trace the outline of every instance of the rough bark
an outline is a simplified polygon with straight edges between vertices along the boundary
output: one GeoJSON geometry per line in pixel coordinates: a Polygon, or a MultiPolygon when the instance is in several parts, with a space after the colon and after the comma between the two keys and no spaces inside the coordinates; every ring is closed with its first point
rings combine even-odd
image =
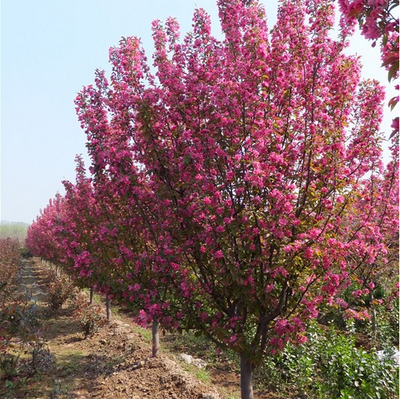
{"type": "Polygon", "coordinates": [[[111,301],[107,296],[106,301],[106,310],[107,320],[111,320],[112,318],[111,305],[111,301]]]}
{"type": "Polygon", "coordinates": [[[157,321],[153,321],[152,328],[152,355],[153,357],[157,357],[159,352],[159,346],[160,348],[159,341],[159,324],[157,321]]]}
{"type": "Polygon", "coordinates": [[[372,335],[373,339],[376,339],[377,337],[377,328],[376,311],[374,303],[374,296],[372,291],[370,294],[370,301],[371,315],[371,319],[372,335]]]}
{"type": "Polygon", "coordinates": [[[240,375],[241,395],[241,399],[254,399],[253,390],[253,368],[249,360],[246,355],[242,354],[240,364],[240,375]]]}
{"type": "Polygon", "coordinates": [[[376,314],[376,310],[374,306],[372,308],[372,314],[371,318],[372,326],[372,335],[375,340],[377,337],[377,330],[378,326],[377,325],[376,314]]]}
{"type": "Polygon", "coordinates": [[[92,286],[90,289],[89,304],[92,304],[93,302],[93,300],[94,290],[92,286]]]}

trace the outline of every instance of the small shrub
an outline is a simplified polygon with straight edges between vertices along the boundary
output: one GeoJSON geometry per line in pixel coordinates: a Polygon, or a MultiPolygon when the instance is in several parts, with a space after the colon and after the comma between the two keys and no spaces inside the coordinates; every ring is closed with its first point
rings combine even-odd
{"type": "Polygon", "coordinates": [[[1,336],[0,339],[0,380],[5,380],[13,377],[17,375],[18,373],[17,367],[19,358],[18,354],[11,353],[12,351],[10,348],[10,339],[5,336],[1,336]]]}
{"type": "Polygon", "coordinates": [[[54,311],[56,311],[62,307],[65,302],[73,296],[75,289],[74,285],[66,278],[62,277],[58,277],[55,273],[52,273],[46,284],[47,292],[47,298],[50,308],[54,311]]]}
{"type": "Polygon", "coordinates": [[[0,324],[8,334],[17,335],[24,340],[28,339],[32,332],[39,324],[37,308],[36,304],[26,301],[21,297],[17,297],[16,299],[7,303],[7,307],[0,309],[0,324]]]}
{"type": "Polygon", "coordinates": [[[0,355],[0,379],[9,379],[18,375],[18,364],[19,356],[12,354],[6,353],[4,353],[0,355]]]}
{"type": "Polygon", "coordinates": [[[76,309],[74,313],[74,317],[79,324],[84,334],[84,338],[92,336],[99,331],[99,330],[107,321],[100,306],[96,304],[88,304],[86,296],[83,294],[79,294],[76,299],[75,302],[76,309]]]}

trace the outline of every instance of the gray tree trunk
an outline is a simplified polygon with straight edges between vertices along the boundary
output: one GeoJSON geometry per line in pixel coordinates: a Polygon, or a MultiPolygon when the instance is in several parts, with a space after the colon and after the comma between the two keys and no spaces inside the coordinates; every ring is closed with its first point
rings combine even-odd
{"type": "Polygon", "coordinates": [[[157,357],[159,353],[159,347],[160,349],[159,340],[159,324],[157,321],[153,321],[152,328],[152,355],[153,357],[157,357]]]}
{"type": "Polygon", "coordinates": [[[111,320],[112,318],[111,305],[111,301],[107,296],[106,298],[106,310],[107,320],[111,320]]]}
{"type": "Polygon", "coordinates": [[[371,292],[370,297],[372,314],[371,317],[372,331],[372,335],[373,339],[376,339],[377,337],[377,328],[376,311],[375,306],[373,302],[374,300],[373,292],[371,292]]]}
{"type": "Polygon", "coordinates": [[[241,354],[240,359],[240,377],[241,395],[241,399],[254,399],[253,390],[253,368],[248,358],[243,354],[241,354]]]}
{"type": "Polygon", "coordinates": [[[93,302],[93,300],[94,290],[92,286],[90,289],[89,304],[92,304],[93,302]]]}
{"type": "Polygon", "coordinates": [[[377,325],[376,314],[376,310],[373,304],[372,311],[372,315],[371,319],[372,323],[372,330],[373,338],[376,339],[377,337],[377,325]]]}

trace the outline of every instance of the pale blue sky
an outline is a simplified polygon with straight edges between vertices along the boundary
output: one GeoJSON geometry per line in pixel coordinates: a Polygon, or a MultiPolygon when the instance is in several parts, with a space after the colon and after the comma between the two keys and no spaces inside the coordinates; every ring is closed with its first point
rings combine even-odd
{"type": "MultiPolygon", "coordinates": [[[[137,36],[141,38],[150,59],[152,51],[151,22],[155,19],[165,20],[169,16],[177,17],[183,33],[189,30],[194,9],[201,6],[211,14],[214,34],[218,35],[219,31],[216,2],[215,0],[57,0],[1,0],[1,197],[0,220],[31,222],[57,191],[63,193],[62,180],[74,180],[74,158],[77,153],[85,153],[85,134],[80,128],[75,112],[74,99],[83,86],[93,82],[95,68],[108,69],[108,49],[119,42],[121,36],[137,36]]],[[[352,53],[364,54],[365,76],[378,79],[387,84],[386,72],[380,68],[379,53],[362,38],[357,38],[352,47],[352,53]]],[[[265,0],[271,28],[276,18],[277,1],[265,0]]],[[[388,115],[384,129],[388,132],[391,115],[388,115]]]]}

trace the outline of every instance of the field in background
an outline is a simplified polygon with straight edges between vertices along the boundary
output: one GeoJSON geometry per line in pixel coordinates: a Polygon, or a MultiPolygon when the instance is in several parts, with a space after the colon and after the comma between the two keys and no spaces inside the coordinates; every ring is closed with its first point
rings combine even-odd
{"type": "Polygon", "coordinates": [[[8,237],[16,239],[18,239],[20,243],[24,243],[29,225],[29,224],[21,222],[15,222],[1,221],[0,224],[0,238],[4,238],[8,237]]]}

